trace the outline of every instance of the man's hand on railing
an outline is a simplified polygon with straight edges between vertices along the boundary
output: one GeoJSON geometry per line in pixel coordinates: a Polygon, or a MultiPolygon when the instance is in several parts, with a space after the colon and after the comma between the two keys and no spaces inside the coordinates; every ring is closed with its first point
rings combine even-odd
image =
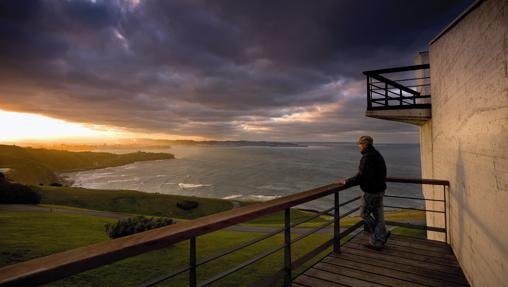
{"type": "Polygon", "coordinates": [[[335,183],[339,185],[345,185],[346,184],[346,180],[342,179],[335,182],[335,183]]]}

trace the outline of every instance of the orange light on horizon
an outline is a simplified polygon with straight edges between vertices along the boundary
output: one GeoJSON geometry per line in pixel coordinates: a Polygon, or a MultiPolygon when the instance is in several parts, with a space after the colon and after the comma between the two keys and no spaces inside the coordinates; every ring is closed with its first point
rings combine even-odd
{"type": "Polygon", "coordinates": [[[35,114],[12,112],[0,110],[0,141],[38,140],[51,140],[69,138],[116,138],[125,136],[125,134],[114,129],[100,126],[97,129],[96,126],[74,123],[45,116],[35,114]]]}

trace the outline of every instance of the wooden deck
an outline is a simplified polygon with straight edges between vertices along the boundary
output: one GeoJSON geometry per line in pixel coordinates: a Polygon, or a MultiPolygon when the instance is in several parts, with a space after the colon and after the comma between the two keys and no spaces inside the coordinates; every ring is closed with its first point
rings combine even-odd
{"type": "Polygon", "coordinates": [[[376,286],[469,286],[450,246],[442,242],[420,239],[404,236],[392,235],[383,251],[375,251],[363,246],[367,241],[367,233],[362,232],[341,247],[341,253],[328,255],[293,281],[293,287],[303,287],[376,286]]]}

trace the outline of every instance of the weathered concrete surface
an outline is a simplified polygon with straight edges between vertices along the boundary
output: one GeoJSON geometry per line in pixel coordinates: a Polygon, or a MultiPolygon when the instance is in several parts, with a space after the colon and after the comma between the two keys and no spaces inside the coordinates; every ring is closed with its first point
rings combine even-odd
{"type": "Polygon", "coordinates": [[[427,108],[415,108],[411,109],[406,109],[370,110],[366,111],[366,116],[369,117],[389,120],[396,121],[418,125],[422,125],[427,121],[431,119],[431,109],[427,108]]]}
{"type": "Polygon", "coordinates": [[[508,286],[508,58],[508,0],[486,0],[430,46],[430,56],[432,87],[432,121],[422,127],[421,132],[422,154],[422,176],[450,180],[449,225],[451,245],[466,275],[472,286],[508,286]]]}

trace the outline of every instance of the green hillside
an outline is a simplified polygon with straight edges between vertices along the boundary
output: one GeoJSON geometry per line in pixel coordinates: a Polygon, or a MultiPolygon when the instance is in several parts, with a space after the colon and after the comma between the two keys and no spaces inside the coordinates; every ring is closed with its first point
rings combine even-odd
{"type": "Polygon", "coordinates": [[[229,210],[233,207],[231,201],[219,199],[191,197],[187,196],[169,195],[154,193],[148,193],[130,190],[109,190],[89,189],[74,187],[63,187],[41,186],[36,188],[41,192],[42,198],[41,203],[76,207],[104,211],[109,211],[133,214],[139,214],[157,216],[164,216],[182,219],[192,219],[219,212],[229,210]],[[197,208],[189,210],[184,210],[176,206],[176,203],[183,200],[191,200],[199,203],[197,208]]]}
{"type": "Polygon", "coordinates": [[[174,155],[167,153],[153,153],[139,152],[124,154],[117,154],[102,152],[75,152],[55,150],[27,148],[11,145],[0,145],[0,168],[10,168],[8,176],[11,180],[22,183],[35,185],[42,184],[46,185],[51,183],[58,182],[57,173],[100,168],[119,166],[139,161],[144,161],[166,159],[173,159],[174,155]]]}

